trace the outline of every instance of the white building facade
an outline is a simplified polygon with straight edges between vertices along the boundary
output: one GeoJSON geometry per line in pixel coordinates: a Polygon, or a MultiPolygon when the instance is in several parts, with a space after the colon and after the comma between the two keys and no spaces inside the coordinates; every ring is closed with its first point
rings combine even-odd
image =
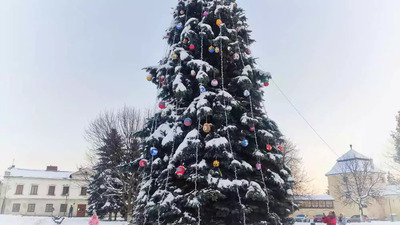
{"type": "Polygon", "coordinates": [[[68,216],[71,205],[73,207],[72,214],[75,217],[83,217],[87,216],[86,210],[88,202],[87,187],[89,183],[89,178],[91,174],[91,170],[87,169],[81,169],[75,172],[63,171],[59,171],[55,166],[48,166],[46,170],[36,170],[20,169],[13,166],[8,169],[4,174],[4,178],[0,187],[0,214],[10,214],[36,216],[68,216]]]}

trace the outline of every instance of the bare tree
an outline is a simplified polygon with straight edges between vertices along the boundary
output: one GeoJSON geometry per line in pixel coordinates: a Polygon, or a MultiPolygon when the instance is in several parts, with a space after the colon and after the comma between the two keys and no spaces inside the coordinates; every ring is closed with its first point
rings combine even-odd
{"type": "Polygon", "coordinates": [[[284,149],[283,156],[284,161],[287,166],[291,169],[293,178],[294,178],[295,182],[293,186],[293,192],[295,196],[305,195],[309,195],[313,193],[313,190],[310,189],[310,185],[308,184],[312,181],[311,180],[308,176],[305,170],[304,170],[302,158],[299,155],[299,151],[296,145],[290,140],[285,140],[283,144],[284,149]]]}
{"type": "MultiPolygon", "coordinates": [[[[122,166],[128,164],[139,156],[140,140],[135,135],[144,125],[147,118],[146,114],[137,109],[128,107],[125,106],[115,113],[114,111],[107,111],[103,112],[94,120],[90,123],[85,133],[86,140],[91,144],[91,148],[88,154],[88,164],[92,166],[96,164],[96,150],[105,145],[104,141],[111,130],[115,129],[121,137],[123,145],[122,156],[119,163],[122,166]]],[[[131,223],[134,204],[138,191],[139,175],[137,172],[124,171],[121,167],[112,168],[113,179],[118,181],[117,183],[107,182],[104,185],[121,200],[121,205],[127,221],[131,223]]]]}
{"type": "Polygon", "coordinates": [[[335,188],[335,192],[342,202],[346,205],[356,205],[360,212],[360,221],[362,221],[363,215],[363,208],[371,204],[373,200],[379,200],[381,196],[381,188],[380,184],[384,182],[384,177],[385,173],[375,167],[372,159],[351,158],[346,160],[339,162],[340,174],[338,183],[335,188]]]}

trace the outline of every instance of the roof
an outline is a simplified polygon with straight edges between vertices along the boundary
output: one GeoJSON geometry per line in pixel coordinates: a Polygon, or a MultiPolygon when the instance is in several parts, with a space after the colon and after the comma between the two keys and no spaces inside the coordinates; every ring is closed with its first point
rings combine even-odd
{"type": "Polygon", "coordinates": [[[5,176],[3,177],[17,177],[34,178],[55,179],[69,179],[71,174],[74,172],[66,171],[56,171],[36,170],[27,169],[13,168],[9,168],[6,172],[5,176]]]}
{"type": "Polygon", "coordinates": [[[400,186],[396,185],[388,185],[384,187],[381,190],[381,194],[384,196],[400,196],[400,186]]]}
{"type": "Polygon", "coordinates": [[[303,195],[299,196],[295,196],[295,200],[319,200],[334,201],[334,198],[332,196],[328,195],[303,195]]]}
{"type": "Polygon", "coordinates": [[[350,150],[340,157],[338,158],[336,163],[333,167],[326,175],[327,176],[337,175],[342,174],[348,173],[352,171],[353,170],[349,168],[349,162],[351,161],[355,162],[359,164],[358,168],[364,168],[363,164],[366,160],[371,162],[370,167],[371,165],[370,171],[373,172],[378,173],[383,172],[378,167],[374,165],[373,160],[367,157],[351,148],[350,150]]]}

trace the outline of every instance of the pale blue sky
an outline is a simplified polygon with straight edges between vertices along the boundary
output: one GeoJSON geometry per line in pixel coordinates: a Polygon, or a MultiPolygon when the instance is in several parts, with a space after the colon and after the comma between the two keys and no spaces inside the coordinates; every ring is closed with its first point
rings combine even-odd
{"type": "MultiPolygon", "coordinates": [[[[0,170],[6,169],[15,157],[17,167],[40,169],[49,164],[57,165],[63,170],[73,170],[81,163],[88,145],[83,137],[85,127],[101,110],[119,108],[125,104],[141,107],[153,106],[155,98],[155,87],[145,80],[146,75],[140,68],[158,63],[165,51],[165,41],[161,40],[171,20],[171,8],[176,4],[176,0],[140,1],[116,0],[60,0],[56,1],[44,0],[29,1],[15,0],[2,0],[0,7],[0,170]]],[[[346,152],[350,143],[360,152],[377,160],[378,165],[383,165],[384,153],[391,149],[389,133],[395,126],[395,116],[400,107],[400,8],[400,1],[343,0],[327,1],[313,0],[291,1],[239,0],[238,4],[246,9],[255,42],[252,49],[264,69],[271,72],[275,80],[309,121],[335,150],[339,154],[346,152]]],[[[280,126],[283,133],[297,144],[317,192],[322,192],[326,184],[325,173],[334,165],[336,157],[319,139],[291,107],[272,84],[267,90],[266,103],[269,114],[280,126]]]]}

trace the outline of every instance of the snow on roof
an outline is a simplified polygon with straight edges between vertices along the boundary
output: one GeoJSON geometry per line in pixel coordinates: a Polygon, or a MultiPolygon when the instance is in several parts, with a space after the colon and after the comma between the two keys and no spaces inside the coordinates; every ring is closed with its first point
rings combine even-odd
{"type": "Polygon", "coordinates": [[[295,200],[319,200],[334,201],[334,198],[332,196],[328,195],[303,195],[299,196],[294,196],[295,200]]]}
{"type": "Polygon", "coordinates": [[[382,172],[379,168],[374,165],[373,160],[365,156],[351,148],[350,150],[340,157],[338,158],[336,163],[333,167],[326,175],[327,176],[337,175],[351,172],[350,166],[349,162],[354,160],[355,161],[359,164],[357,168],[364,168],[364,165],[366,165],[362,163],[366,161],[364,160],[371,160],[371,166],[370,170],[371,172],[375,172],[377,173],[382,172]]]}
{"type": "Polygon", "coordinates": [[[5,178],[6,177],[17,177],[36,178],[55,179],[69,179],[71,174],[74,172],[66,171],[56,171],[36,170],[27,169],[13,168],[9,168],[6,172],[5,178]]]}
{"type": "Polygon", "coordinates": [[[381,190],[381,194],[384,196],[400,196],[400,186],[396,185],[388,185],[384,187],[381,190]]]}
{"type": "Polygon", "coordinates": [[[355,159],[361,159],[368,160],[369,158],[365,156],[351,148],[349,151],[337,159],[338,162],[343,161],[345,161],[355,159]]]}

